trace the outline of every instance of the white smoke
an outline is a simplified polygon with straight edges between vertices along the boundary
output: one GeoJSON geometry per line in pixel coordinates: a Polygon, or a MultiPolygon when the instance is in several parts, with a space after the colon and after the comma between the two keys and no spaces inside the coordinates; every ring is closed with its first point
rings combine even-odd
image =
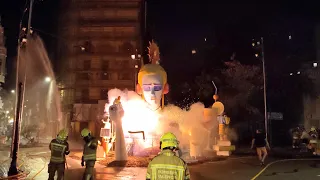
{"type": "MultiPolygon", "coordinates": [[[[152,133],[156,134],[160,136],[166,132],[171,132],[176,135],[180,142],[180,148],[184,151],[188,151],[190,143],[198,146],[202,150],[208,147],[209,138],[213,138],[212,134],[218,134],[212,131],[218,131],[217,127],[217,123],[216,119],[215,119],[207,123],[204,117],[204,105],[201,103],[196,103],[191,106],[189,111],[183,110],[177,106],[171,105],[166,106],[160,113],[158,117],[156,127],[152,133]]],[[[128,106],[136,110],[134,111],[139,111],[138,109],[142,108],[144,113],[147,110],[143,109],[147,106],[144,100],[136,93],[132,91],[122,91],[118,89],[113,89],[108,92],[108,95],[110,104],[106,104],[105,108],[106,114],[109,108],[109,107],[118,96],[121,96],[121,102],[124,108],[126,117],[126,111],[131,111],[133,110],[128,110],[128,106]],[[132,102],[135,106],[129,106],[132,102]]],[[[133,114],[129,112],[131,115],[130,119],[123,120],[124,132],[126,132],[126,127],[125,123],[129,121],[136,121],[137,123],[129,127],[135,128],[137,124],[141,127],[140,131],[145,130],[142,128],[152,120],[150,119],[144,119],[146,115],[145,113],[137,114],[133,114]],[[140,122],[142,118],[143,122],[140,122]]],[[[158,142],[154,144],[158,146],[158,142]]]]}

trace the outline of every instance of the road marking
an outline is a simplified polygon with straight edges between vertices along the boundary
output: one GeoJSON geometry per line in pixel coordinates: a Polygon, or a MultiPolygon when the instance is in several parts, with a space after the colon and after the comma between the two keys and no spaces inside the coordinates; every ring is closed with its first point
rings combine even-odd
{"type": "Polygon", "coordinates": [[[276,163],[282,162],[293,161],[320,161],[320,159],[285,159],[281,160],[278,160],[270,163],[259,172],[250,180],[254,180],[262,174],[267,168],[276,163]]]}

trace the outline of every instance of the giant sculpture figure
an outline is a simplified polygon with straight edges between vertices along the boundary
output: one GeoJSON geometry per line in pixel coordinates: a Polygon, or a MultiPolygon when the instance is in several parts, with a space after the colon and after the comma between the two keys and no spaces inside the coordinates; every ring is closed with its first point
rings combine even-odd
{"type": "Polygon", "coordinates": [[[216,145],[214,145],[214,149],[217,153],[218,156],[230,156],[231,152],[235,150],[235,146],[233,145],[231,145],[231,141],[228,139],[227,130],[228,132],[228,128],[225,127],[230,123],[230,118],[225,115],[224,114],[224,104],[219,101],[218,100],[218,96],[214,94],[214,98],[215,102],[212,106],[213,109],[216,109],[218,116],[217,118],[219,126],[218,132],[219,136],[219,140],[218,140],[216,145]]]}
{"type": "MultiPolygon", "coordinates": [[[[164,106],[164,95],[169,92],[169,87],[167,83],[167,74],[165,70],[159,65],[160,55],[158,46],[152,40],[149,47],[149,54],[150,64],[145,64],[147,65],[142,66],[138,74],[138,81],[136,89],[138,94],[142,96],[146,103],[148,108],[152,110],[152,111],[156,111],[161,110],[164,106]]],[[[120,161],[127,160],[127,153],[125,144],[125,140],[122,125],[122,118],[124,113],[123,109],[121,105],[120,99],[115,99],[114,104],[109,107],[109,116],[111,120],[115,122],[116,126],[116,131],[115,160],[120,161]]],[[[131,131],[128,133],[140,133],[144,131],[131,131]]]]}

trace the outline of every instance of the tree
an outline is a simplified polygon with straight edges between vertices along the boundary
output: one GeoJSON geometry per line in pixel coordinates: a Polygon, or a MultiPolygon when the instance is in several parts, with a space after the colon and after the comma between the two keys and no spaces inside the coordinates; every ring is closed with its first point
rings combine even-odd
{"type": "Polygon", "coordinates": [[[225,63],[225,69],[218,71],[214,71],[210,73],[202,72],[200,76],[196,77],[195,81],[196,87],[197,95],[200,99],[200,101],[204,102],[207,107],[211,105],[214,101],[212,97],[215,93],[215,89],[212,83],[213,80],[218,87],[218,95],[220,96],[219,100],[224,103],[226,113],[230,116],[239,120],[244,120],[249,118],[248,116],[254,117],[262,115],[263,105],[263,96],[262,92],[263,88],[262,73],[261,68],[254,65],[244,65],[237,61],[230,61],[225,63]],[[241,117],[247,117],[245,118],[239,118],[241,117]]]}
{"type": "Polygon", "coordinates": [[[226,67],[221,73],[224,81],[224,85],[221,91],[221,97],[226,107],[227,112],[231,113],[234,115],[239,114],[239,110],[244,110],[246,114],[256,115],[260,115],[262,106],[261,99],[263,100],[262,92],[263,88],[263,80],[261,68],[257,66],[253,65],[244,65],[237,61],[230,61],[225,63],[226,67]]]}

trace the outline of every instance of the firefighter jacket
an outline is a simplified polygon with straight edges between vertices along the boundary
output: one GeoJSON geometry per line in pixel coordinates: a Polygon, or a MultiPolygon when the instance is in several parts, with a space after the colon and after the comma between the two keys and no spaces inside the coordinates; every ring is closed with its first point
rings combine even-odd
{"type": "Polygon", "coordinates": [[[188,168],[186,163],[180,158],[176,156],[174,152],[168,149],[167,149],[165,150],[164,150],[151,161],[148,166],[146,178],[148,180],[168,180],[166,179],[175,180],[189,180],[190,176],[188,168]]]}
{"type": "Polygon", "coordinates": [[[85,143],[83,153],[83,160],[86,161],[96,161],[96,153],[98,144],[98,140],[94,138],[93,137],[90,141],[85,143]]]}
{"type": "Polygon", "coordinates": [[[65,141],[60,141],[56,139],[54,139],[50,142],[49,147],[50,151],[51,149],[51,155],[50,162],[53,163],[65,163],[65,155],[68,155],[70,153],[69,148],[69,144],[65,141]]]}

